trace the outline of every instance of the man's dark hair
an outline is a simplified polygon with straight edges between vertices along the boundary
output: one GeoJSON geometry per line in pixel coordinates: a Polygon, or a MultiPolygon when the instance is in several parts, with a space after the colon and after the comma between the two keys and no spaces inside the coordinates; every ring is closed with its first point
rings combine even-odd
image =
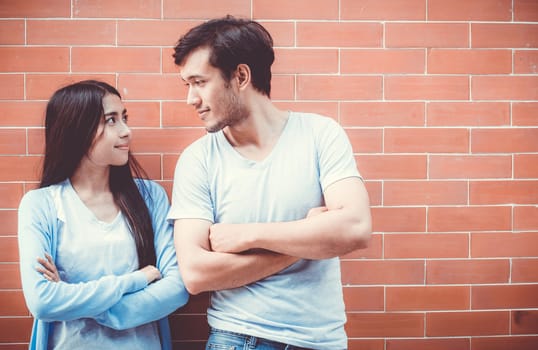
{"type": "Polygon", "coordinates": [[[209,63],[220,70],[225,80],[229,81],[239,64],[247,64],[251,71],[252,84],[255,89],[269,97],[271,86],[271,66],[274,61],[273,41],[271,36],[265,28],[255,21],[243,19],[239,19],[229,16],[211,20],[193,28],[180,38],[174,49],[175,53],[173,55],[176,65],[182,65],[189,54],[199,48],[206,47],[211,50],[209,63]]]}

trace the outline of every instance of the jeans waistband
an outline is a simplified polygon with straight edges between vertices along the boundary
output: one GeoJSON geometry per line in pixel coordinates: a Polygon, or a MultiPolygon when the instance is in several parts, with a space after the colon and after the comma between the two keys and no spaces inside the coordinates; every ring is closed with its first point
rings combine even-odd
{"type": "Polygon", "coordinates": [[[210,327],[210,332],[215,333],[227,334],[233,336],[239,337],[245,340],[245,342],[249,344],[249,348],[256,349],[256,345],[267,345],[272,346],[276,349],[287,350],[314,350],[312,349],[279,342],[264,338],[252,336],[245,334],[224,330],[214,328],[210,327]]]}

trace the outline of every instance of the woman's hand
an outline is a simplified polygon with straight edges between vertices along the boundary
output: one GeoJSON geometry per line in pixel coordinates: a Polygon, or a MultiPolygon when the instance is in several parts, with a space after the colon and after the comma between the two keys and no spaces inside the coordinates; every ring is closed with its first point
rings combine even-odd
{"type": "Polygon", "coordinates": [[[41,265],[36,267],[36,270],[41,273],[44,277],[46,279],[52,282],[58,282],[60,281],[60,277],[57,269],[52,259],[52,258],[49,254],[45,253],[46,260],[40,257],[37,258],[37,262],[41,265]]]}
{"type": "Polygon", "coordinates": [[[149,284],[161,278],[162,277],[158,269],[155,267],[151,265],[148,265],[141,269],[140,269],[146,276],[148,283],[149,284]]]}

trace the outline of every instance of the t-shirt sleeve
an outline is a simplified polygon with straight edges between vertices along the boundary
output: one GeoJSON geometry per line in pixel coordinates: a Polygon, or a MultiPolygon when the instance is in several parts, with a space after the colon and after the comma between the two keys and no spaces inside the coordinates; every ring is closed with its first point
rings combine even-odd
{"type": "Polygon", "coordinates": [[[172,224],[175,219],[203,219],[214,223],[214,211],[209,188],[207,168],[204,155],[204,144],[202,140],[198,140],[187,148],[181,155],[176,165],[174,176],[172,195],[172,205],[167,218],[172,224]]]}
{"type": "Polygon", "coordinates": [[[333,183],[348,177],[361,177],[357,168],[350,141],[343,128],[335,120],[328,118],[322,118],[320,123],[316,123],[317,146],[319,161],[320,182],[324,192],[327,187],[333,183]]]}

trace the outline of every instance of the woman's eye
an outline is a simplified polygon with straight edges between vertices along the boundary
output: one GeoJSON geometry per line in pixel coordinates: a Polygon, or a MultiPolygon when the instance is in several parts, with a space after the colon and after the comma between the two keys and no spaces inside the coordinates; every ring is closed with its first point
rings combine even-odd
{"type": "Polygon", "coordinates": [[[115,122],[115,118],[113,117],[109,117],[105,119],[105,123],[108,124],[114,124],[115,122]]]}
{"type": "Polygon", "coordinates": [[[127,123],[129,118],[128,115],[123,115],[122,117],[122,121],[125,123],[127,123]]]}

